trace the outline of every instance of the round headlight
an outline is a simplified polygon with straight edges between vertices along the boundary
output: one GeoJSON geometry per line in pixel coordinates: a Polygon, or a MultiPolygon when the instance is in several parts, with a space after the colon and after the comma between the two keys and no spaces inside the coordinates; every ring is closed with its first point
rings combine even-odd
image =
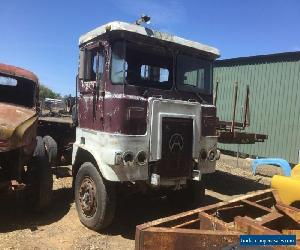
{"type": "Polygon", "coordinates": [[[216,156],[215,151],[214,152],[213,150],[209,152],[208,159],[210,161],[214,161],[215,159],[215,154],[216,156]]]}
{"type": "Polygon", "coordinates": [[[121,158],[123,158],[123,162],[125,163],[129,162],[133,162],[134,158],[134,156],[132,152],[131,151],[127,151],[123,153],[123,157],[121,158]]]}
{"type": "Polygon", "coordinates": [[[147,153],[143,151],[140,151],[137,153],[136,160],[139,165],[144,165],[147,161],[147,153]]]}

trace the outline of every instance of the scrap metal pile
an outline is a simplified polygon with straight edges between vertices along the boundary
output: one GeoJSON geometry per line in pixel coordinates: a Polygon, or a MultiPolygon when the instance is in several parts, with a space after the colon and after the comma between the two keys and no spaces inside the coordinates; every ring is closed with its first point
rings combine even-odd
{"type": "MultiPolygon", "coordinates": [[[[300,209],[283,203],[277,191],[273,189],[267,189],[242,196],[232,200],[218,203],[151,222],[137,226],[136,233],[136,249],[142,250],[161,249],[230,249],[230,247],[239,246],[241,234],[260,234],[277,235],[284,234],[297,236],[297,246],[292,248],[300,249],[299,238],[300,240],[300,209]]],[[[288,249],[285,247],[277,246],[276,249],[288,249]]]]}

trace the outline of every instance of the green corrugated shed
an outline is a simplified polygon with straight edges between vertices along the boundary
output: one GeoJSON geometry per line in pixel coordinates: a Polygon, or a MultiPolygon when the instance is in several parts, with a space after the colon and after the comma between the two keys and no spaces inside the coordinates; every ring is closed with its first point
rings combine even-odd
{"type": "Polygon", "coordinates": [[[214,74],[214,87],[217,80],[219,83],[217,106],[217,110],[220,120],[232,121],[234,82],[238,82],[238,98],[236,116],[236,121],[242,121],[243,108],[246,91],[246,85],[248,84],[250,88],[250,127],[245,131],[267,134],[269,138],[263,143],[258,143],[250,145],[238,145],[220,144],[219,148],[236,152],[239,146],[239,152],[251,155],[265,157],[278,157],[286,159],[292,163],[298,163],[298,152],[300,149],[300,52],[289,52],[285,53],[257,56],[220,60],[215,63],[214,74]]]}

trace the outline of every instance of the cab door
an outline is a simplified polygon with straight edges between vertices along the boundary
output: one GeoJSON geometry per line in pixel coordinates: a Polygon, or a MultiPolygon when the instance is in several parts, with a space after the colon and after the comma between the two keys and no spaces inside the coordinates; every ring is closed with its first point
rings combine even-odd
{"type": "Polygon", "coordinates": [[[84,128],[103,131],[103,101],[104,95],[100,94],[104,91],[105,84],[104,83],[105,63],[107,60],[107,53],[105,46],[100,42],[88,46],[81,49],[80,54],[80,63],[79,70],[78,89],[79,93],[78,102],[78,117],[79,127],[84,128]]]}

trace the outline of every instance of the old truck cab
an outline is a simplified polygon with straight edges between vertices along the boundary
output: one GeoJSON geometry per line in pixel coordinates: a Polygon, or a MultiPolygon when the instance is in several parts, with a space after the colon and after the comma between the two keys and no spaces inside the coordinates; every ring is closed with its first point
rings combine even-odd
{"type": "Polygon", "coordinates": [[[212,87],[213,62],[219,55],[219,51],[215,48],[169,34],[156,31],[134,24],[116,21],[101,26],[80,37],[79,44],[80,53],[77,87],[79,93],[77,106],[78,124],[76,132],[76,141],[73,146],[73,172],[75,179],[75,199],[79,216],[83,224],[96,230],[106,227],[112,220],[119,187],[129,183],[150,191],[157,190],[163,191],[175,200],[182,203],[198,200],[204,195],[204,188],[201,181],[201,175],[214,172],[219,153],[217,149],[216,122],[217,124],[216,107],[212,105],[212,87]]]}
{"type": "Polygon", "coordinates": [[[30,71],[10,65],[0,64],[0,197],[4,194],[25,189],[25,200],[31,209],[36,210],[41,210],[50,204],[53,183],[52,174],[43,138],[37,136],[39,101],[39,84],[37,76],[30,71]]]}
{"type": "Polygon", "coordinates": [[[34,150],[37,124],[38,90],[38,79],[34,74],[26,70],[10,65],[0,64],[0,154],[0,164],[5,157],[1,154],[21,148],[24,156],[31,156],[34,150]]]}

